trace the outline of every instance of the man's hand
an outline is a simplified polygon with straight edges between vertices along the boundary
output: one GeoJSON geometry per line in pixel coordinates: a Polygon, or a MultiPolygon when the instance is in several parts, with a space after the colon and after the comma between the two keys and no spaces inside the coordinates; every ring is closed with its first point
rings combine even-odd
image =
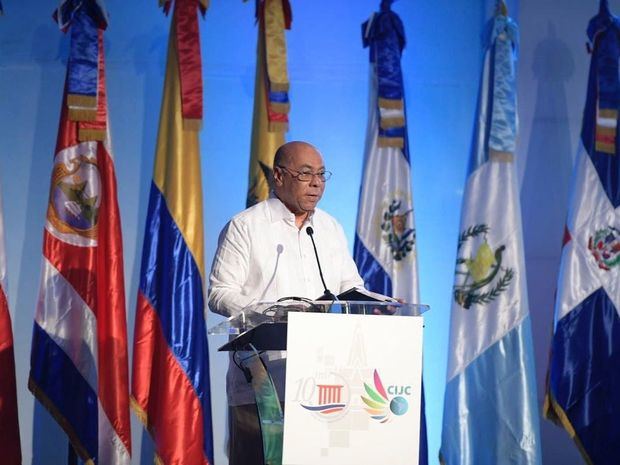
{"type": "MultiPolygon", "coordinates": [[[[378,315],[392,315],[397,312],[399,307],[395,306],[388,305],[388,306],[377,307],[373,309],[373,314],[378,315]]],[[[398,298],[396,298],[396,301],[401,304],[405,304],[405,303],[404,299],[398,298]]]]}

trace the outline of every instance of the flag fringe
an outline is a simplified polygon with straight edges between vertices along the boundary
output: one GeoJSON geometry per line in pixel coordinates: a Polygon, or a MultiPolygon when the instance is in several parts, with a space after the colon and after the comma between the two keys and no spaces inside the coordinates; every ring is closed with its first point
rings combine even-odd
{"type": "Polygon", "coordinates": [[[400,117],[394,117],[380,118],[380,127],[383,129],[397,128],[404,127],[405,123],[404,117],[402,116],[398,116],[400,117]]]}
{"type": "Polygon", "coordinates": [[[79,128],[78,138],[80,142],[91,141],[104,141],[107,134],[106,130],[100,129],[91,129],[79,128]]]}
{"type": "MultiPolygon", "coordinates": [[[[136,399],[132,394],[130,397],[130,406],[134,413],[152,437],[154,436],[153,431],[148,423],[148,416],[146,412],[140,405],[136,399]]],[[[165,462],[156,451],[153,459],[154,465],[165,465],[165,462]]]]}
{"type": "Polygon", "coordinates": [[[201,130],[202,126],[202,119],[192,118],[183,118],[183,129],[187,131],[193,131],[198,132],[201,130]]]}
{"type": "Polygon", "coordinates": [[[67,105],[70,107],[85,107],[90,108],[91,106],[94,110],[97,106],[97,96],[91,96],[76,94],[67,94],[67,105]]]}
{"type": "Polygon", "coordinates": [[[378,100],[378,105],[380,108],[389,109],[393,109],[402,110],[403,108],[403,100],[401,99],[390,99],[379,97],[378,100]]]}
{"type": "Polygon", "coordinates": [[[78,122],[85,121],[89,122],[96,121],[97,117],[97,113],[96,109],[73,108],[69,108],[68,113],[69,118],[71,121],[78,122]]]}
{"type": "Polygon", "coordinates": [[[273,92],[288,92],[290,87],[290,86],[289,82],[276,82],[270,81],[269,83],[270,91],[273,92]]]}
{"type": "Polygon", "coordinates": [[[290,111],[290,103],[281,103],[269,102],[269,107],[274,111],[278,113],[288,114],[290,111]]]}
{"type": "Polygon", "coordinates": [[[73,448],[86,465],[95,465],[94,462],[83,445],[82,445],[69,422],[59,411],[52,400],[47,396],[30,376],[28,382],[28,387],[34,396],[50,414],[56,421],[67,436],[73,448]]]}
{"type": "Polygon", "coordinates": [[[383,137],[379,136],[378,139],[378,146],[382,148],[390,147],[403,148],[404,146],[404,138],[400,137],[383,137]]]}
{"type": "Polygon", "coordinates": [[[575,443],[579,451],[587,465],[594,465],[593,462],[587,453],[572,424],[566,413],[553,397],[551,393],[547,392],[545,396],[543,408],[543,416],[555,424],[564,428],[575,443]]]}
{"type": "Polygon", "coordinates": [[[146,412],[140,405],[132,394],[130,397],[130,406],[133,411],[140,421],[144,426],[144,427],[148,429],[148,416],[146,412]]]}
{"type": "Polygon", "coordinates": [[[268,127],[268,131],[271,132],[287,132],[289,127],[289,126],[288,122],[270,121],[269,120],[268,127]]]}
{"type": "Polygon", "coordinates": [[[599,136],[599,135],[606,136],[615,136],[616,132],[616,127],[608,127],[598,124],[596,128],[596,135],[599,136]]]}
{"type": "Polygon", "coordinates": [[[595,144],[595,150],[599,152],[607,153],[608,154],[615,155],[615,145],[613,144],[602,142],[596,141],[595,144]]]}
{"type": "Polygon", "coordinates": [[[514,161],[514,157],[513,153],[505,151],[498,151],[493,149],[489,149],[489,160],[496,162],[511,163],[514,161]]]}
{"type": "Polygon", "coordinates": [[[598,116],[601,118],[617,119],[618,115],[618,111],[617,110],[609,109],[599,109],[598,112],[598,116]]]}

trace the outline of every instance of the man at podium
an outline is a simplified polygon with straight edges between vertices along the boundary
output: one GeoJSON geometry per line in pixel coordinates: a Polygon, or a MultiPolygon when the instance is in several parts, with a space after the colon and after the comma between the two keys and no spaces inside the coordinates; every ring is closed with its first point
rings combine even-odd
{"type": "MultiPolygon", "coordinates": [[[[209,306],[212,311],[227,316],[235,315],[248,305],[262,301],[272,301],[291,296],[313,299],[330,291],[337,294],[354,287],[363,287],[364,283],[350,254],[342,226],[331,216],[317,207],[331,174],[325,168],[322,156],[314,146],[305,142],[290,142],[277,149],[274,159],[272,192],[270,198],[255,205],[236,215],[221,232],[209,280],[209,306]],[[315,241],[319,264],[315,255],[312,239],[315,241]],[[324,273],[321,277],[319,265],[324,273]]],[[[229,465],[260,465],[263,455],[262,441],[253,390],[240,369],[234,363],[230,363],[227,375],[227,393],[229,404],[229,465]]],[[[284,400],[285,360],[282,352],[266,352],[262,357],[272,377],[280,399],[284,400]]]]}

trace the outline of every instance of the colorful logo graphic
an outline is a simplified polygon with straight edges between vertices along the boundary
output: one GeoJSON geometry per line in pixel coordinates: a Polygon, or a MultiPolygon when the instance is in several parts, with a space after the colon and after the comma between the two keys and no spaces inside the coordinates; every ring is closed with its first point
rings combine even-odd
{"type": "Polygon", "coordinates": [[[333,421],[342,417],[346,412],[349,403],[350,395],[348,386],[340,376],[334,373],[321,377],[320,383],[313,378],[308,378],[304,380],[300,380],[297,398],[306,399],[300,403],[300,406],[314,414],[316,418],[325,421],[333,421]]]}
{"type": "Polygon", "coordinates": [[[408,412],[409,407],[409,403],[405,396],[411,396],[411,386],[398,386],[392,385],[385,389],[377,370],[374,370],[374,388],[370,387],[367,383],[363,383],[367,396],[361,396],[362,401],[366,405],[365,409],[373,419],[381,423],[385,423],[391,420],[393,416],[401,416],[408,412]],[[390,399],[389,395],[393,396],[390,399]]]}
{"type": "Polygon", "coordinates": [[[390,249],[391,254],[394,260],[399,261],[405,258],[413,250],[416,238],[415,229],[407,226],[414,222],[410,218],[413,210],[409,209],[401,212],[402,200],[393,199],[384,213],[381,225],[382,236],[390,249]]]}
{"type": "Polygon", "coordinates": [[[594,257],[599,267],[607,272],[620,263],[620,231],[612,226],[596,231],[594,235],[589,238],[588,248],[594,257]]]}
{"type": "Polygon", "coordinates": [[[487,305],[497,298],[500,294],[507,290],[514,277],[514,272],[512,268],[503,267],[502,262],[505,245],[493,249],[487,240],[487,234],[491,228],[485,224],[472,225],[459,236],[458,250],[460,252],[463,245],[471,241],[475,244],[469,250],[476,250],[475,254],[470,256],[459,256],[456,261],[455,282],[453,293],[455,302],[465,309],[469,309],[473,304],[487,305]],[[477,249],[473,248],[477,245],[477,249]]]}

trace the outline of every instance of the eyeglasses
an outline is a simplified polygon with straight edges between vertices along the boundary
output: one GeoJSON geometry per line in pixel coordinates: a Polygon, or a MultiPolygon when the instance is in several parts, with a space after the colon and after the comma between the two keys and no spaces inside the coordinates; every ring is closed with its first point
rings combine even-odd
{"type": "Polygon", "coordinates": [[[290,174],[292,178],[296,179],[302,182],[310,182],[316,175],[320,182],[325,182],[331,178],[332,174],[330,171],[321,171],[316,173],[309,171],[302,171],[291,169],[287,167],[280,165],[276,166],[286,171],[290,174]],[[293,175],[293,172],[298,173],[293,175]]]}

